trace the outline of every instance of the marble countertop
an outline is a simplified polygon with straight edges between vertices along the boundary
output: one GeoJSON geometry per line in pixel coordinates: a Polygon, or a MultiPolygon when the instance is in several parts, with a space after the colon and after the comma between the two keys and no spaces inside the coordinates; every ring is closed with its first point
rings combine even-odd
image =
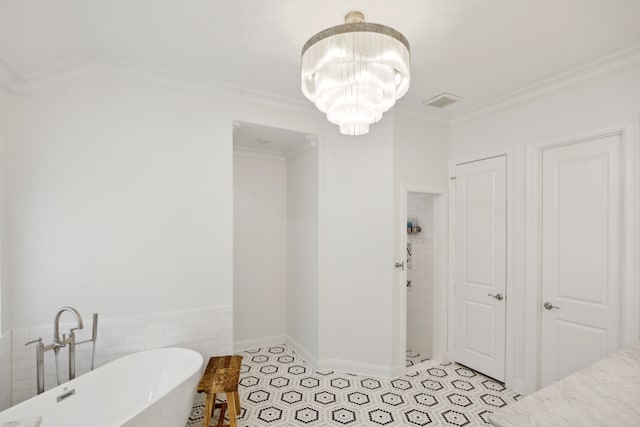
{"type": "Polygon", "coordinates": [[[640,343],[616,353],[588,367],[550,385],[524,398],[518,402],[502,408],[489,416],[489,422],[496,427],[601,427],[609,426],[622,427],[640,427],[640,343]]]}

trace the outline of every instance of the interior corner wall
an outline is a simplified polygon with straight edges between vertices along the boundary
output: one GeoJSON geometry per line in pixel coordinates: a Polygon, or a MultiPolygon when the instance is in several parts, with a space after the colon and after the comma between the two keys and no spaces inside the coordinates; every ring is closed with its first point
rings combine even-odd
{"type": "Polygon", "coordinates": [[[385,114],[384,119],[371,127],[370,134],[356,137],[341,136],[335,125],[328,124],[324,139],[320,141],[321,149],[320,262],[320,349],[321,367],[351,372],[367,373],[371,375],[388,376],[392,360],[392,286],[394,273],[393,260],[393,114],[385,114]]]}
{"type": "Polygon", "coordinates": [[[0,81],[0,261],[0,294],[0,412],[11,405],[11,360],[12,342],[9,322],[10,316],[9,291],[6,280],[2,277],[4,274],[4,267],[5,263],[3,259],[5,254],[3,241],[4,233],[4,203],[3,203],[5,184],[6,184],[4,173],[5,168],[4,159],[4,149],[6,141],[6,122],[7,118],[6,101],[6,92],[0,81]]]}
{"type": "MultiPolygon", "coordinates": [[[[194,349],[206,356],[233,352],[233,177],[232,128],[234,119],[318,135],[324,128],[324,118],[300,106],[250,93],[191,82],[165,75],[97,60],[90,69],[45,76],[34,83],[28,93],[11,92],[7,100],[3,227],[3,304],[15,309],[2,311],[9,319],[1,326],[12,330],[1,339],[11,347],[6,363],[0,361],[0,369],[11,368],[12,385],[1,390],[10,390],[13,405],[35,395],[34,347],[24,347],[24,343],[39,337],[50,340],[53,316],[62,305],[74,306],[86,317],[95,310],[100,316],[96,363],[100,365],[132,352],[167,346],[180,346],[194,349]]],[[[51,362],[46,360],[46,388],[50,387],[51,362]]]]}
{"type": "Polygon", "coordinates": [[[6,90],[0,80],[0,336],[11,330],[10,321],[11,317],[10,290],[8,286],[8,282],[5,278],[5,263],[6,252],[4,247],[5,223],[5,212],[4,214],[5,205],[4,201],[6,188],[5,157],[7,130],[7,120],[8,108],[7,110],[8,96],[6,90]]]}
{"type": "Polygon", "coordinates": [[[266,159],[234,155],[234,250],[234,349],[241,350],[284,342],[286,317],[287,241],[287,176],[286,165],[283,159],[266,159]]]}
{"type": "MultiPolygon", "coordinates": [[[[442,191],[446,196],[448,185],[449,127],[445,120],[430,119],[400,110],[394,113],[394,211],[395,255],[398,260],[404,259],[406,248],[400,247],[401,239],[398,233],[406,231],[404,225],[406,218],[400,218],[401,206],[401,188],[410,188],[416,191],[422,191],[426,189],[434,191],[442,191]]],[[[394,340],[392,346],[394,350],[393,364],[398,371],[404,369],[406,359],[401,349],[403,325],[405,319],[401,318],[402,309],[401,292],[393,292],[393,316],[394,340]]],[[[442,325],[439,320],[443,313],[434,313],[434,327],[446,329],[446,322],[442,325]]],[[[400,274],[397,274],[393,281],[398,287],[403,286],[400,279],[400,274]]],[[[446,260],[446,253],[438,255],[436,259],[446,260]]],[[[447,219],[442,217],[439,223],[446,225],[447,219]]],[[[434,288],[434,298],[439,296],[438,290],[434,288]]],[[[446,248],[437,248],[437,250],[446,252],[446,248]]],[[[440,331],[435,330],[435,334],[439,337],[440,331]]],[[[446,283],[441,283],[442,287],[446,289],[446,283]]]]}
{"type": "Polygon", "coordinates": [[[318,219],[319,195],[319,146],[314,145],[287,160],[287,297],[286,301],[287,329],[287,342],[312,365],[317,365],[319,316],[318,299],[319,290],[318,271],[319,256],[318,239],[319,223],[318,219]]]}
{"type": "Polygon", "coordinates": [[[97,68],[26,95],[15,95],[11,97],[6,156],[7,175],[5,249],[10,255],[6,272],[12,291],[12,327],[17,329],[49,324],[59,307],[70,305],[85,313],[97,312],[104,318],[160,313],[217,305],[232,306],[232,122],[228,103],[209,94],[175,88],[122,72],[113,72],[97,68]]]}
{"type": "Polygon", "coordinates": [[[535,326],[529,324],[525,316],[525,290],[526,258],[524,242],[525,230],[525,148],[527,143],[568,138],[605,128],[640,115],[640,62],[636,61],[552,92],[546,95],[502,109],[498,109],[454,122],[450,130],[450,156],[453,161],[466,161],[507,153],[507,168],[512,179],[510,194],[514,209],[508,210],[507,222],[511,224],[509,229],[515,236],[512,252],[514,258],[507,268],[512,272],[515,294],[509,294],[509,300],[516,304],[514,311],[516,316],[508,321],[514,325],[512,350],[507,349],[507,358],[512,360],[512,372],[507,371],[507,386],[521,393],[528,393],[535,390],[535,367],[528,361],[525,337],[535,334],[535,326]]]}

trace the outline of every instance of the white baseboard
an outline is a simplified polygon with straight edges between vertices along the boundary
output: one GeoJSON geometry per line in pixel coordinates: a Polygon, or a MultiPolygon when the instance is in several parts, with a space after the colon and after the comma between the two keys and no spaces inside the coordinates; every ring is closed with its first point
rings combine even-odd
{"type": "Polygon", "coordinates": [[[301,356],[313,369],[318,370],[319,368],[318,359],[314,356],[305,348],[301,345],[295,340],[288,335],[286,338],[286,344],[290,346],[292,350],[301,356]]]}
{"type": "MultiPolygon", "coordinates": [[[[315,370],[331,370],[339,372],[389,379],[402,376],[406,370],[404,366],[398,366],[392,367],[339,359],[319,359],[298,342],[289,336],[285,335],[277,335],[273,336],[265,337],[255,339],[236,342],[234,344],[234,351],[236,352],[277,345],[285,343],[307,363],[315,370]]],[[[420,368],[424,368],[426,364],[420,364],[420,368]]],[[[433,361],[434,366],[440,363],[433,361]]]]}
{"type": "Polygon", "coordinates": [[[241,341],[234,342],[234,352],[238,352],[243,351],[250,350],[262,347],[274,346],[288,342],[286,335],[282,334],[283,335],[276,335],[241,341]]]}
{"type": "Polygon", "coordinates": [[[399,368],[395,368],[381,365],[369,364],[347,360],[337,359],[319,359],[319,368],[323,370],[329,370],[360,375],[364,376],[368,376],[391,379],[401,375],[403,371],[399,368]]]}

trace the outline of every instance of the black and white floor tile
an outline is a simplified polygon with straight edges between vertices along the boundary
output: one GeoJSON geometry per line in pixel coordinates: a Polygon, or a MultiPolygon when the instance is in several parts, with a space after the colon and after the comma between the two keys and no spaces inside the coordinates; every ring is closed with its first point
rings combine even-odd
{"type": "Polygon", "coordinates": [[[406,367],[414,366],[416,365],[427,361],[430,360],[429,358],[424,356],[417,352],[412,350],[407,350],[406,353],[406,367]]]}
{"type": "MultiPolygon", "coordinates": [[[[496,409],[518,400],[520,396],[508,390],[500,383],[462,366],[455,364],[445,364],[412,373],[392,380],[326,371],[315,371],[285,344],[238,353],[244,356],[239,387],[242,411],[237,421],[240,427],[274,426],[278,427],[293,426],[455,426],[459,427],[485,425],[487,415],[496,409]]],[[[202,426],[204,403],[195,403],[187,427],[202,426]]],[[[217,413],[212,419],[212,425],[217,419],[217,413]]]]}

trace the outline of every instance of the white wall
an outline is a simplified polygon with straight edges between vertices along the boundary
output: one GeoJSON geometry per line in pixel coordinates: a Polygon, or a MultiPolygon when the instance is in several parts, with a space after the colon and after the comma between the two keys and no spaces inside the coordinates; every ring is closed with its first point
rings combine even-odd
{"type": "MultiPolygon", "coordinates": [[[[392,341],[396,339],[395,295],[394,238],[396,184],[404,174],[412,175],[411,181],[433,184],[440,179],[439,155],[446,152],[446,143],[432,137],[441,133],[440,125],[422,124],[419,119],[390,112],[365,137],[344,137],[310,105],[301,106],[241,90],[223,89],[123,66],[96,62],[91,69],[71,70],[25,86],[29,93],[8,95],[7,136],[6,247],[4,304],[15,308],[2,328],[17,330],[33,328],[46,334],[56,310],[63,305],[74,305],[83,313],[99,312],[102,318],[129,318],[233,304],[232,121],[237,120],[319,135],[318,203],[317,234],[317,300],[313,300],[313,280],[304,291],[309,325],[313,325],[313,308],[317,307],[317,338],[303,328],[287,331],[312,353],[317,342],[317,356],[333,367],[388,376],[394,358],[392,341]],[[420,155],[425,161],[398,168],[393,161],[398,151],[411,160],[420,155]]],[[[215,348],[229,348],[233,337],[222,334],[223,342],[215,348]]],[[[311,245],[306,260],[314,258],[311,245]]],[[[122,329],[118,339],[127,340],[122,329]]],[[[305,199],[308,210],[314,201],[305,199]]]]}
{"type": "Polygon", "coordinates": [[[234,349],[249,349],[261,346],[263,341],[284,342],[286,328],[287,294],[287,174],[285,162],[281,159],[266,159],[246,157],[235,153],[234,158],[234,303],[234,349]]]}
{"type": "Polygon", "coordinates": [[[64,305],[71,305],[84,312],[96,311],[108,317],[135,315],[232,303],[232,180],[231,118],[225,110],[202,95],[175,90],[111,73],[96,72],[84,75],[67,84],[40,91],[29,96],[14,96],[11,105],[7,154],[6,241],[9,258],[7,277],[11,285],[13,306],[12,327],[17,328],[51,323],[57,309],[64,305]]]}
{"type": "Polygon", "coordinates": [[[11,331],[3,334],[0,333],[0,411],[1,411],[7,408],[11,405],[12,379],[12,365],[11,354],[12,344],[11,331]]]}
{"type": "Polygon", "coordinates": [[[324,127],[324,119],[313,110],[242,91],[230,90],[125,66],[96,62],[92,68],[71,69],[21,86],[26,92],[14,91],[8,97],[6,160],[8,165],[4,225],[9,232],[3,238],[4,250],[2,304],[15,310],[3,309],[3,329],[17,332],[11,350],[14,404],[34,393],[35,349],[22,346],[28,337],[42,336],[47,341],[51,340],[53,315],[61,305],[74,305],[87,317],[94,311],[120,325],[110,329],[107,336],[99,337],[99,346],[115,346],[109,357],[161,345],[180,345],[195,348],[207,355],[232,352],[233,344],[231,312],[233,289],[233,246],[232,122],[238,120],[318,134],[324,127]],[[221,311],[215,315],[196,315],[197,319],[180,318],[181,313],[209,313],[211,309],[221,311]]]}
{"type": "MultiPolygon", "coordinates": [[[[405,259],[406,248],[403,242],[402,234],[406,235],[406,219],[403,215],[403,201],[402,192],[409,190],[442,194],[435,205],[435,212],[441,217],[435,218],[434,244],[447,232],[447,219],[445,214],[448,183],[448,168],[447,170],[449,129],[446,122],[437,118],[428,118],[420,113],[400,109],[394,113],[394,223],[395,259],[399,261],[405,259]]],[[[394,340],[392,345],[395,350],[393,362],[397,372],[401,372],[405,365],[405,356],[403,348],[403,333],[406,337],[406,311],[403,307],[403,282],[401,273],[397,270],[394,279],[393,306],[394,340]]],[[[440,242],[441,246],[437,247],[434,256],[434,273],[439,268],[440,274],[439,283],[434,283],[434,299],[446,301],[446,280],[447,247],[446,242],[440,242]]],[[[446,341],[446,321],[442,321],[446,314],[446,303],[438,302],[433,314],[435,341],[446,341]]],[[[443,357],[445,344],[441,344],[433,349],[436,356],[443,357]]]]}
{"type": "Polygon", "coordinates": [[[433,349],[433,320],[434,254],[434,195],[424,193],[408,192],[407,217],[416,219],[422,231],[408,235],[407,241],[411,246],[411,263],[407,265],[407,280],[411,281],[411,286],[407,288],[407,349],[420,354],[420,359],[431,358],[433,349]]]}
{"type": "Polygon", "coordinates": [[[11,402],[11,352],[12,348],[11,335],[9,324],[10,312],[11,306],[8,282],[4,277],[4,263],[5,250],[2,237],[4,234],[4,203],[3,199],[6,186],[5,171],[5,156],[7,109],[6,108],[6,92],[0,83],[0,411],[10,406],[11,402]]]}
{"type": "Polygon", "coordinates": [[[513,347],[507,347],[507,357],[512,359],[511,369],[507,371],[507,385],[520,392],[532,392],[535,388],[535,356],[526,346],[526,337],[533,336],[535,325],[529,325],[524,315],[526,302],[524,298],[525,266],[524,224],[526,212],[524,196],[526,190],[525,175],[525,143],[572,137],[612,125],[640,114],[640,63],[635,61],[596,76],[556,90],[547,95],[507,106],[452,124],[450,135],[450,148],[453,161],[469,160],[507,153],[510,185],[508,199],[509,246],[513,248],[508,258],[508,280],[514,285],[513,292],[509,296],[515,316],[507,321],[513,325],[512,336],[513,347]]]}
{"type": "Polygon", "coordinates": [[[312,147],[303,151],[287,159],[287,328],[287,338],[289,343],[311,363],[317,362],[319,343],[318,273],[319,253],[318,243],[319,189],[318,146],[314,143],[312,147]]]}
{"type": "Polygon", "coordinates": [[[389,375],[392,361],[392,295],[394,242],[393,237],[393,114],[371,127],[370,134],[353,138],[340,135],[334,125],[329,125],[322,143],[321,174],[324,178],[321,185],[320,250],[320,354],[327,368],[351,371],[356,365],[359,372],[369,371],[371,375],[389,375]]]}
{"type": "Polygon", "coordinates": [[[399,190],[399,185],[446,190],[448,185],[448,173],[447,162],[449,154],[449,130],[448,125],[444,120],[429,118],[414,112],[401,109],[394,114],[394,169],[396,184],[399,190]]]}
{"type": "Polygon", "coordinates": [[[11,305],[10,303],[11,297],[8,282],[5,277],[6,252],[4,246],[5,222],[5,202],[4,204],[5,192],[7,187],[6,178],[5,157],[7,130],[7,116],[8,112],[7,105],[7,94],[5,89],[0,82],[0,335],[10,330],[11,305]]]}

